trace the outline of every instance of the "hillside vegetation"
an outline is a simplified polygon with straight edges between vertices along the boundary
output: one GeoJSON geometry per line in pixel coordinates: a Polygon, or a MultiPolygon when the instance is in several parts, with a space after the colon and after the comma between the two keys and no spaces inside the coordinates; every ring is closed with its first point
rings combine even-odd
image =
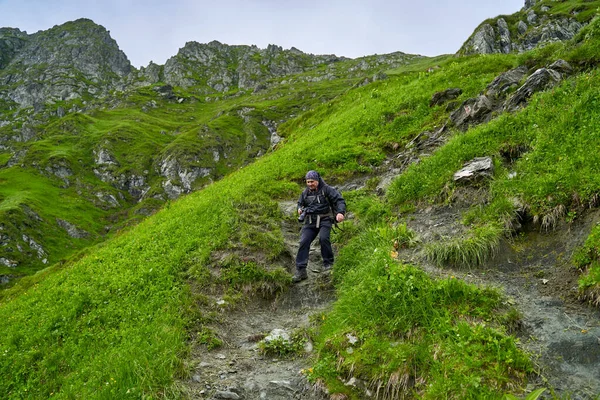
{"type": "MultiPolygon", "coordinates": [[[[519,328],[519,312],[496,289],[471,285],[453,277],[439,279],[398,258],[398,248],[421,246],[405,223],[412,210],[450,201],[458,186],[452,179],[455,172],[474,157],[492,156],[495,167],[494,178],[478,183],[487,200],[465,212],[463,223],[469,234],[423,249],[438,265],[473,268],[493,258],[500,238],[517,234],[519,224],[528,220],[544,231],[585,216],[586,211],[598,205],[600,188],[598,149],[600,142],[600,71],[600,21],[597,17],[572,40],[520,54],[419,59],[412,64],[386,72],[388,78],[362,86],[349,82],[320,82],[298,93],[257,99],[241,96],[187,108],[172,104],[142,112],[139,108],[155,95],[150,89],[122,99],[121,107],[68,116],[48,125],[25,157],[35,157],[36,169],[12,166],[0,169],[0,212],[46,221],[63,215],[92,234],[74,242],[49,229],[43,233],[55,255],[44,270],[38,265],[0,294],[0,372],[0,398],[76,398],[95,399],[180,398],[181,392],[174,380],[188,373],[185,360],[194,344],[216,347],[222,344],[208,326],[227,314],[213,305],[210,295],[221,294],[233,309],[254,295],[271,296],[285,290],[292,282],[280,223],[286,219],[276,202],[297,198],[307,169],[318,169],[330,184],[371,177],[361,189],[344,193],[354,216],[334,239],[340,251],[333,273],[337,299],[331,310],[319,315],[310,334],[315,343],[313,367],[304,372],[310,381],[340,398],[362,398],[365,394],[343,383],[350,377],[357,377],[380,398],[499,398],[508,393],[522,395],[537,372],[534,357],[523,350],[514,334],[519,328]],[[198,149],[198,161],[205,147],[190,139],[198,134],[198,125],[218,134],[205,138],[208,148],[227,134],[238,146],[229,150],[244,154],[231,163],[218,164],[211,178],[193,189],[201,189],[175,201],[132,204],[131,215],[114,217],[117,228],[109,239],[98,243],[97,236],[111,212],[79,201],[70,191],[59,191],[38,173],[51,158],[69,160],[69,166],[93,164],[89,153],[77,153],[85,141],[104,141],[121,162],[130,157],[134,175],[145,169],[154,170],[150,156],[159,151],[174,153],[188,146],[198,149]],[[568,61],[575,71],[553,89],[534,95],[523,110],[497,115],[490,122],[463,131],[452,128],[435,149],[419,155],[419,161],[405,166],[397,155],[421,132],[435,131],[447,122],[450,112],[445,105],[429,107],[432,94],[454,87],[463,89],[458,102],[477,96],[498,75],[523,64],[531,71],[560,59],[568,61]],[[248,154],[257,152],[248,141],[247,124],[260,124],[259,120],[242,123],[238,111],[247,107],[290,119],[277,128],[284,141],[253,162],[248,154]],[[377,190],[377,173],[395,166],[401,169],[383,196],[377,190]],[[145,207],[156,213],[145,218],[135,212],[145,207]],[[312,100],[304,103],[290,100],[310,94],[312,100]],[[28,214],[24,202],[41,211],[28,214]],[[43,139],[52,129],[63,133],[43,139]],[[44,197],[48,209],[35,204],[44,197]],[[127,225],[133,215],[140,223],[127,225]],[[285,109],[291,102],[300,109],[285,109]],[[74,250],[60,251],[68,244],[74,250]]],[[[600,235],[596,227],[572,262],[581,269],[580,296],[598,304],[600,289],[600,235]]],[[[87,171],[82,176],[118,198],[114,188],[87,171]]],[[[18,228],[2,225],[2,232],[18,228]]]]}

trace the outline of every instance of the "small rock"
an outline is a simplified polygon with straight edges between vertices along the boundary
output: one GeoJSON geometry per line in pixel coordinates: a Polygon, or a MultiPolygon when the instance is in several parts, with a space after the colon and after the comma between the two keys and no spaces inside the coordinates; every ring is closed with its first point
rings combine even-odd
{"type": "Polygon", "coordinates": [[[464,168],[454,174],[454,181],[468,181],[476,178],[483,177],[488,177],[493,175],[493,162],[491,157],[479,157],[472,160],[465,164],[464,168]]]}
{"type": "Polygon", "coordinates": [[[214,395],[215,400],[216,399],[222,399],[237,400],[242,398],[237,394],[233,392],[229,391],[216,391],[214,395]]]}
{"type": "Polygon", "coordinates": [[[359,339],[355,336],[349,333],[346,336],[350,344],[355,344],[357,343],[359,339]]]}

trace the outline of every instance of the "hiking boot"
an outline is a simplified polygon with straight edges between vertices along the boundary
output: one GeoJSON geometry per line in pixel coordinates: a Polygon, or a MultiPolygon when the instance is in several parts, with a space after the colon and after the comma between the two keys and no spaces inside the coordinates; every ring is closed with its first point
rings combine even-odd
{"type": "Polygon", "coordinates": [[[333,266],[329,264],[325,264],[323,267],[322,272],[331,272],[332,267],[333,266]]]}
{"type": "Polygon", "coordinates": [[[293,283],[297,283],[307,279],[308,277],[306,270],[301,270],[303,271],[299,271],[293,276],[292,281],[293,283]]]}

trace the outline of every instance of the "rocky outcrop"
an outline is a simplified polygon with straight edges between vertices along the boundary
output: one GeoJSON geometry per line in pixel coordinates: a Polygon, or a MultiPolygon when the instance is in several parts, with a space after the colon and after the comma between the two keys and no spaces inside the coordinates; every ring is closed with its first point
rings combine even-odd
{"type": "Polygon", "coordinates": [[[23,32],[18,29],[8,28],[0,28],[0,69],[1,69],[8,65],[15,55],[26,44],[28,36],[26,32],[23,32]]]}
{"type": "Polygon", "coordinates": [[[129,61],[105,28],[86,18],[71,22],[29,35],[18,30],[1,29],[0,37],[0,99],[16,103],[21,107],[42,106],[48,102],[77,99],[82,97],[106,95],[110,90],[122,85],[122,79],[130,73],[132,68],[129,61]]]}
{"type": "Polygon", "coordinates": [[[266,80],[275,77],[282,77],[303,72],[322,64],[330,64],[344,59],[333,55],[321,55],[317,56],[304,53],[297,49],[283,50],[280,46],[270,45],[265,49],[260,49],[255,46],[247,46],[243,45],[231,46],[215,41],[205,44],[194,42],[189,42],[179,51],[177,55],[169,59],[164,66],[164,78],[167,83],[188,88],[193,86],[203,88],[206,93],[215,92],[226,92],[233,89],[253,89],[266,80]]]}
{"type": "Polygon", "coordinates": [[[487,122],[500,113],[507,111],[514,111],[523,106],[533,94],[545,90],[558,84],[571,70],[570,66],[565,60],[560,60],[547,67],[538,69],[523,82],[527,73],[527,68],[522,66],[506,72],[495,78],[479,96],[465,100],[457,109],[450,114],[450,120],[452,125],[462,130],[466,130],[471,126],[487,122]],[[515,92],[510,91],[517,87],[515,92]]]}
{"type": "Polygon", "coordinates": [[[588,21],[580,22],[576,17],[567,17],[562,14],[552,12],[554,4],[541,6],[537,6],[538,0],[526,0],[524,9],[507,19],[500,17],[486,21],[477,28],[473,34],[463,45],[456,54],[461,55],[524,52],[545,44],[572,39],[583,27],[588,21]],[[507,21],[514,21],[509,24],[507,21]]]}
{"type": "Polygon", "coordinates": [[[540,68],[534,72],[506,103],[505,109],[509,111],[513,111],[519,108],[520,105],[524,103],[535,93],[556,85],[563,78],[561,73],[550,68],[540,68]]]}
{"type": "Polygon", "coordinates": [[[174,199],[178,197],[182,194],[191,192],[196,179],[210,177],[214,168],[195,166],[190,163],[185,164],[174,156],[169,156],[160,162],[157,169],[160,175],[166,178],[162,186],[169,199],[174,199]]]}
{"type": "Polygon", "coordinates": [[[70,237],[80,239],[89,237],[90,234],[84,230],[79,228],[73,224],[68,222],[68,221],[57,218],[56,220],[58,225],[66,231],[70,237]]]}

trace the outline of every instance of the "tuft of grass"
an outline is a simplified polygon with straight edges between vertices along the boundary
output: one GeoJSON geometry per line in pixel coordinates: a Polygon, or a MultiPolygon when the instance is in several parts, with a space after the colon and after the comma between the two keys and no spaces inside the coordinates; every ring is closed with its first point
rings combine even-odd
{"type": "Polygon", "coordinates": [[[425,253],[427,258],[438,265],[449,265],[464,268],[468,268],[480,266],[493,257],[497,252],[504,229],[497,225],[490,224],[473,228],[466,237],[450,238],[425,245],[425,253]]]}
{"type": "Polygon", "coordinates": [[[596,224],[593,228],[586,240],[584,244],[573,253],[572,260],[573,264],[583,273],[579,280],[579,292],[581,298],[588,301],[597,307],[600,307],[600,224],[596,224]]]}
{"type": "Polygon", "coordinates": [[[259,350],[265,355],[281,357],[291,357],[299,355],[304,351],[304,347],[308,341],[307,334],[308,333],[301,329],[292,333],[288,340],[288,338],[281,336],[273,338],[266,337],[259,342],[258,345],[259,350]]]}

